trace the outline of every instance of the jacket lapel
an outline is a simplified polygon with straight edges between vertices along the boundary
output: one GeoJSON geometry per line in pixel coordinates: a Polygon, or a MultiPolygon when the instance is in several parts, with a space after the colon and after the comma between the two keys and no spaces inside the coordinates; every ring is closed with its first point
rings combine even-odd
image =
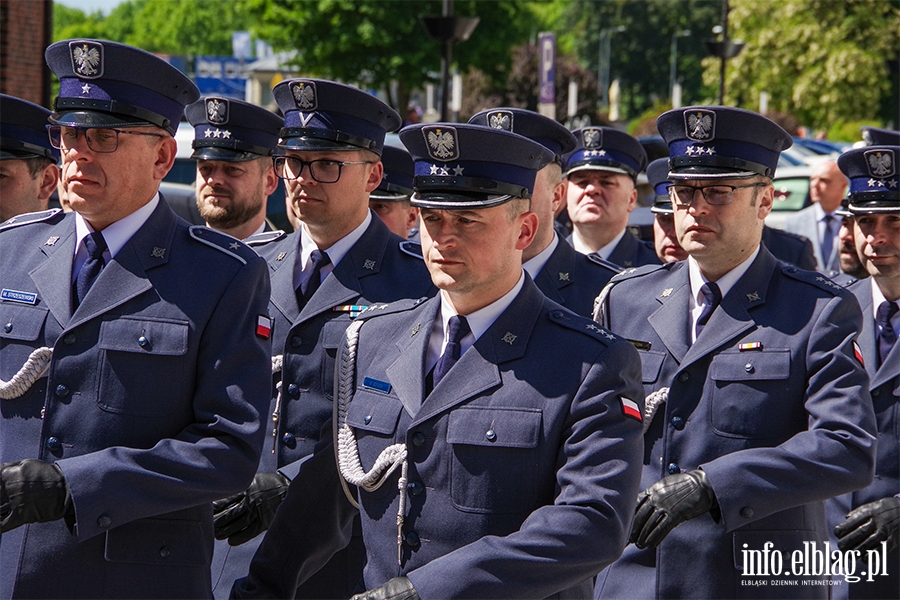
{"type": "Polygon", "coordinates": [[[62,220],[52,231],[52,236],[60,237],[52,246],[48,246],[44,240],[36,240],[47,259],[39,266],[31,271],[30,275],[42,299],[58,322],[65,327],[72,315],[72,276],[75,248],[75,220],[73,216],[62,220]]]}
{"type": "Polygon", "coordinates": [[[107,312],[154,287],[147,276],[147,270],[167,264],[172,248],[178,219],[165,202],[161,200],[157,207],[147,220],[106,266],[91,288],[88,294],[73,315],[68,327],[71,328],[107,312]]]}
{"type": "Polygon", "coordinates": [[[565,304],[565,300],[560,290],[574,283],[573,279],[576,275],[574,267],[574,250],[562,239],[558,238],[556,247],[550,256],[547,262],[536,276],[534,282],[541,291],[550,299],[560,304],[565,304]]]}
{"type": "Polygon", "coordinates": [[[281,260],[269,261],[271,288],[271,302],[284,316],[291,323],[296,322],[300,312],[296,298],[293,281],[293,270],[297,257],[300,240],[300,232],[296,231],[277,243],[281,260]]]}
{"type": "Polygon", "coordinates": [[[680,364],[691,345],[688,328],[685,324],[685,320],[689,313],[691,289],[690,288],[687,264],[683,261],[671,268],[670,275],[663,281],[663,289],[655,290],[648,290],[648,293],[657,293],[656,299],[662,306],[649,316],[648,321],[669,352],[680,364]]]}
{"type": "Polygon", "coordinates": [[[395,345],[399,352],[398,358],[385,370],[390,382],[404,407],[411,416],[416,415],[424,399],[424,376],[425,360],[429,345],[430,337],[434,322],[440,313],[440,296],[428,300],[415,314],[415,320],[408,333],[400,333],[395,345]]]}
{"type": "Polygon", "coordinates": [[[522,358],[525,354],[528,343],[545,300],[543,295],[527,275],[525,285],[510,305],[491,326],[460,359],[427,397],[415,417],[412,427],[482,392],[502,384],[499,365],[504,363],[522,358]]]}
{"type": "Polygon", "coordinates": [[[631,233],[626,230],[622,238],[610,254],[607,260],[624,268],[629,268],[637,266],[633,264],[636,252],[637,240],[631,233]]]}

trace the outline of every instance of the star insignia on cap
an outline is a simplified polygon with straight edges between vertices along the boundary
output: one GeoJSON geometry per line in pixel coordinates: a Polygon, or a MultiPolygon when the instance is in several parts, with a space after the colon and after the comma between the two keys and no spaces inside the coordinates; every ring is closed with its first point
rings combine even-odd
{"type": "Polygon", "coordinates": [[[374,260],[368,259],[364,261],[364,268],[368,270],[373,270],[376,264],[374,260]]]}
{"type": "Polygon", "coordinates": [[[436,164],[432,164],[430,168],[430,174],[433,175],[437,175],[438,173],[439,168],[436,164]]]}
{"type": "Polygon", "coordinates": [[[213,135],[215,138],[220,138],[221,136],[222,131],[217,128],[218,129],[214,130],[213,135]]]}
{"type": "Polygon", "coordinates": [[[86,83],[82,86],[81,90],[82,94],[89,94],[91,90],[91,86],[86,83]]]}
{"type": "Polygon", "coordinates": [[[449,172],[447,169],[447,168],[442,167],[441,169],[440,167],[439,175],[444,176],[449,176],[449,172]]]}
{"type": "Polygon", "coordinates": [[[461,165],[457,165],[454,169],[453,167],[453,172],[455,176],[462,176],[463,174],[464,169],[461,165]]]}
{"type": "Polygon", "coordinates": [[[665,288],[661,294],[659,295],[664,298],[669,297],[673,291],[674,288],[665,288]]]}
{"type": "Polygon", "coordinates": [[[568,272],[562,273],[564,272],[560,272],[559,275],[559,280],[562,281],[568,281],[570,280],[570,276],[568,272]]]}
{"type": "Polygon", "coordinates": [[[749,302],[753,302],[761,300],[760,299],[760,297],[757,291],[753,291],[755,292],[749,293],[746,295],[749,302]]]}
{"type": "Polygon", "coordinates": [[[414,336],[419,332],[420,328],[420,323],[416,323],[411,332],[411,337],[414,336]]]}
{"type": "Polygon", "coordinates": [[[893,188],[897,188],[898,184],[898,181],[896,180],[892,180],[888,181],[888,187],[893,188]]]}
{"type": "Polygon", "coordinates": [[[166,249],[164,248],[158,247],[154,247],[151,252],[151,257],[154,258],[164,258],[164,256],[166,249]]]}
{"type": "Polygon", "coordinates": [[[223,130],[222,133],[222,138],[225,139],[229,139],[231,136],[231,132],[228,130],[223,130]]]}
{"type": "Polygon", "coordinates": [[[54,246],[60,238],[59,236],[52,236],[47,239],[47,240],[44,245],[47,246],[54,246]]]}
{"type": "Polygon", "coordinates": [[[515,340],[518,337],[510,332],[506,332],[502,338],[500,340],[508,344],[512,345],[515,340]]]}
{"type": "Polygon", "coordinates": [[[240,243],[238,242],[234,242],[230,244],[229,243],[229,248],[233,250],[239,249],[240,247],[240,243]]]}
{"type": "Polygon", "coordinates": [[[204,137],[207,138],[208,138],[213,134],[213,130],[207,128],[204,133],[204,137]]]}
{"type": "Polygon", "coordinates": [[[714,147],[707,147],[706,149],[706,153],[709,155],[713,155],[715,154],[715,150],[714,147]]]}

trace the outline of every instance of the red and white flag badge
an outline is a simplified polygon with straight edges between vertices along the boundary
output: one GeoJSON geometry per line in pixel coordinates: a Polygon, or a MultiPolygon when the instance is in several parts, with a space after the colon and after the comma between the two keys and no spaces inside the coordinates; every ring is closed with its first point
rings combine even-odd
{"type": "Polygon", "coordinates": [[[639,421],[642,421],[642,414],[639,405],[635,402],[629,399],[620,396],[621,407],[624,415],[631,417],[639,421]]]}
{"type": "Polygon", "coordinates": [[[865,366],[863,357],[858,343],[854,340],[852,343],[855,357],[858,361],[863,367],[865,366]]]}
{"type": "Polygon", "coordinates": [[[269,339],[271,334],[272,324],[272,319],[266,316],[259,315],[257,320],[256,333],[257,336],[263,339],[269,339]]]}

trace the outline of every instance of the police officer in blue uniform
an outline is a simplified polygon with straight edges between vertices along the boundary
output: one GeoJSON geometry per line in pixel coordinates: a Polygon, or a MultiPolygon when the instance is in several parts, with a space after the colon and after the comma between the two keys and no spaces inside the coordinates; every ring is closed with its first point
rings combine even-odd
{"type": "Polygon", "coordinates": [[[629,530],[640,457],[641,391],[637,353],[629,343],[545,297],[522,269],[520,253],[532,240],[538,221],[527,205],[537,171],[553,158],[547,148],[514,133],[466,124],[431,124],[406,127],[399,135],[416,159],[416,204],[421,207],[423,252],[433,279],[441,291],[437,298],[381,305],[366,312],[349,328],[341,351],[336,419],[338,468],[332,448],[324,447],[303,466],[252,564],[250,576],[235,586],[235,597],[284,597],[347,537],[347,516],[360,512],[367,555],[364,598],[590,598],[593,575],[620,554],[629,530]],[[341,482],[350,494],[341,499],[341,482]]]}
{"type": "Polygon", "coordinates": [[[647,156],[641,144],[632,136],[610,127],[589,127],[574,131],[577,143],[576,148],[565,157],[565,175],[567,182],[567,207],[574,229],[569,241],[577,251],[586,254],[596,253],[602,258],[621,267],[627,268],[660,263],[652,244],[638,239],[627,230],[628,219],[637,202],[636,178],[647,166],[647,156]]]}
{"type": "MultiPolygon", "coordinates": [[[[640,349],[646,404],[642,491],[638,498],[631,540],[621,559],[597,576],[596,596],[600,598],[691,598],[784,597],[784,589],[767,583],[752,588],[742,584],[760,574],[745,558],[768,543],[788,557],[811,542],[821,552],[827,539],[824,499],[864,487],[872,481],[875,453],[875,423],[865,370],[855,353],[854,341],[862,323],[859,306],[851,294],[822,275],[778,262],[760,242],[763,222],[773,203],[771,180],[780,151],[792,144],[789,134],[765,117],[738,108],[689,107],[665,112],[656,123],[670,150],[670,176],[677,234],[689,260],[626,271],[614,278],[598,302],[599,318],[608,329],[632,341],[640,349]]],[[[790,597],[829,597],[828,585],[801,585],[790,588],[790,597]]],[[[789,579],[822,579],[792,574],[789,579]]]]}
{"type": "Polygon", "coordinates": [[[8,220],[0,229],[0,380],[0,525],[4,534],[0,548],[0,597],[91,598],[211,598],[210,564],[213,542],[211,501],[246,488],[256,470],[264,434],[261,422],[269,390],[270,322],[267,313],[269,282],[265,262],[241,242],[204,227],[191,227],[172,212],[158,192],[159,183],[174,162],[176,145],[173,135],[186,105],[200,95],[192,82],[168,63],[144,51],[108,41],[74,40],[54,43],[46,51],[46,61],[61,83],[49,129],[50,139],[62,152],[62,175],[74,213],[53,210],[8,220]]]}
{"type": "Polygon", "coordinates": [[[576,141],[571,132],[555,121],[532,111],[515,108],[498,108],[483,111],[473,116],[468,123],[512,131],[541,144],[554,153],[554,159],[537,172],[530,210],[538,216],[538,228],[533,241],[523,252],[523,266],[540,290],[550,299],[583,316],[592,314],[594,299],[613,276],[620,271],[619,267],[595,255],[578,253],[555,232],[555,213],[565,204],[566,186],[562,179],[563,156],[575,149],[576,141]]]}
{"type": "Polygon", "coordinates": [[[56,189],[59,171],[56,165],[59,159],[59,151],[52,147],[46,133],[47,118],[51,112],[38,105],[16,97],[0,94],[0,222],[18,215],[47,209],[49,198],[56,189]]]}
{"type": "Polygon", "coordinates": [[[857,297],[863,313],[863,323],[859,335],[859,346],[870,380],[870,389],[878,427],[878,448],[875,479],[869,487],[828,500],[829,522],[834,527],[840,551],[858,550],[860,554],[857,571],[865,571],[870,551],[879,557],[884,567],[853,582],[844,582],[834,596],[854,598],[900,598],[900,446],[900,345],[896,342],[900,324],[900,181],[897,168],[900,146],[875,146],[851,150],[838,157],[838,165],[850,181],[847,210],[853,217],[857,252],[872,277],[856,282],[847,289],[857,297]]]}
{"type": "Polygon", "coordinates": [[[186,117],[194,128],[195,136],[191,158],[197,161],[196,202],[199,213],[209,227],[243,240],[255,234],[271,230],[266,221],[267,199],[279,186],[271,158],[278,141],[278,135],[283,123],[280,117],[261,107],[234,99],[209,96],[188,105],[185,110],[186,117]]]}
{"type": "MultiPolygon", "coordinates": [[[[668,177],[668,158],[662,158],[651,162],[647,169],[648,181],[657,193],[651,210],[655,215],[654,231],[657,254],[662,261],[681,260],[687,258],[687,254],[678,243],[674,225],[674,210],[671,199],[668,194],[668,186],[672,183],[668,177]]],[[[777,259],[805,270],[815,270],[816,264],[812,243],[805,237],[764,225],[762,235],[762,243],[777,259]]]]}
{"type": "Polygon", "coordinates": [[[900,145],[900,131],[871,127],[862,127],[860,132],[865,143],[870,146],[875,145],[883,146],[888,145],[900,145]]]}
{"type": "MultiPolygon", "coordinates": [[[[268,261],[272,284],[270,312],[274,319],[273,358],[274,371],[268,431],[258,474],[248,491],[216,503],[216,536],[229,539],[230,548],[217,547],[213,570],[216,597],[226,597],[235,578],[246,574],[249,562],[302,459],[310,455],[333,411],[333,377],[336,352],[345,328],[370,304],[431,295],[435,292],[420,254],[415,253],[406,241],[395,235],[368,209],[369,195],[381,181],[383,166],[380,160],[386,133],[399,127],[399,115],[380,100],[351,86],[317,79],[286,80],[275,87],[274,96],[285,116],[275,162],[277,174],[285,180],[291,204],[304,225],[290,236],[277,231],[247,240],[268,261]]],[[[348,598],[360,580],[364,558],[360,537],[348,549],[336,557],[331,566],[297,592],[297,597],[348,598]]]]}
{"type": "Polygon", "coordinates": [[[411,230],[415,228],[418,220],[418,208],[411,205],[410,198],[413,193],[413,161],[406,149],[392,146],[384,146],[381,158],[384,168],[381,183],[369,196],[369,207],[385,224],[392,232],[404,239],[408,238],[411,230]]]}

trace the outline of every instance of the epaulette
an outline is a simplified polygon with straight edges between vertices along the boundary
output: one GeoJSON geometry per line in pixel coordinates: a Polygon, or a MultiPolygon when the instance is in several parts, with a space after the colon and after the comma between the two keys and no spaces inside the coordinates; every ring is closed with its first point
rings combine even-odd
{"type": "Polygon", "coordinates": [[[427,300],[427,296],[416,299],[404,299],[388,303],[379,303],[370,305],[356,317],[357,320],[397,313],[413,309],[427,300]]]}
{"type": "Polygon", "coordinates": [[[246,245],[252,247],[261,246],[282,239],[288,235],[284,230],[274,230],[272,231],[266,231],[255,234],[243,240],[246,245]]]}
{"type": "Polygon", "coordinates": [[[549,312],[549,316],[552,321],[571,330],[578,331],[602,342],[607,346],[617,339],[621,339],[600,325],[591,320],[576,314],[563,310],[556,309],[549,312]]]}
{"type": "Polygon", "coordinates": [[[24,225],[48,220],[63,211],[57,208],[42,211],[22,214],[11,217],[0,225],[0,231],[24,225]]]}
{"type": "Polygon", "coordinates": [[[423,254],[421,244],[411,241],[407,240],[399,243],[400,250],[404,253],[419,259],[423,259],[423,254]]]}
{"type": "Polygon", "coordinates": [[[645,265],[637,267],[632,267],[623,269],[613,277],[610,279],[610,283],[618,283],[625,280],[642,276],[656,271],[660,269],[666,269],[671,267],[674,263],[668,263],[661,265],[645,265]]]}
{"type": "Polygon", "coordinates": [[[589,261],[598,265],[606,268],[617,274],[623,271],[622,267],[611,262],[601,257],[595,253],[591,253],[586,255],[589,261]]]}
{"type": "Polygon", "coordinates": [[[844,290],[844,286],[836,283],[826,276],[820,273],[812,271],[808,271],[791,266],[787,266],[782,269],[782,273],[793,279],[808,283],[836,295],[840,291],[844,290]]]}
{"type": "Polygon", "coordinates": [[[231,256],[245,264],[259,256],[254,251],[242,242],[233,237],[207,227],[198,225],[189,227],[189,232],[192,238],[204,244],[231,256]]]}

